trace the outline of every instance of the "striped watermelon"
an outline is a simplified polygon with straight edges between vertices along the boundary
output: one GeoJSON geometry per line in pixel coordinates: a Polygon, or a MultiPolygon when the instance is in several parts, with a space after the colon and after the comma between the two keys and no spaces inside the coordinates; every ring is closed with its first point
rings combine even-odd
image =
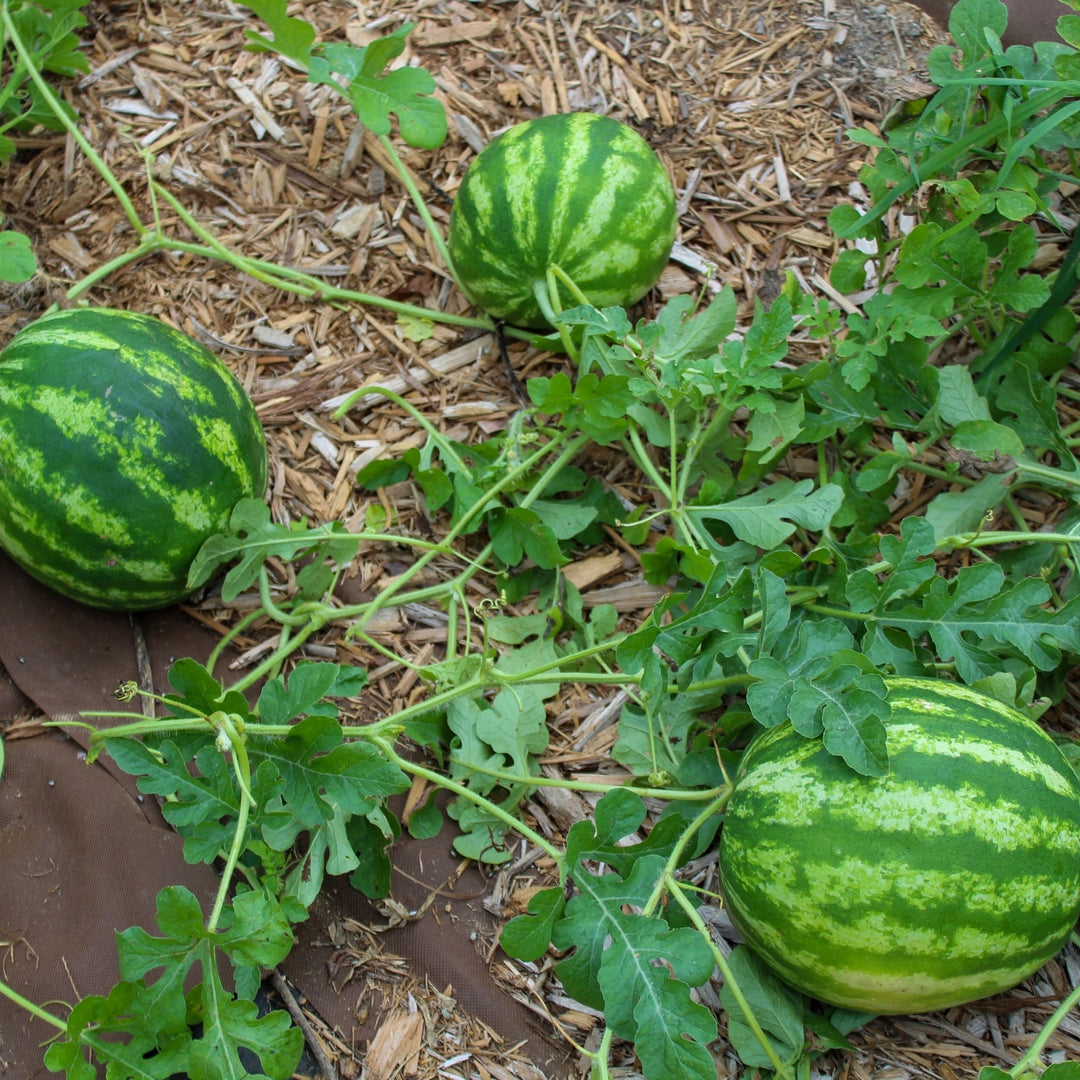
{"type": "Polygon", "coordinates": [[[0,545],[29,573],[60,593],[94,606],[131,610],[163,607],[187,595],[187,569],[204,540],[227,524],[232,507],[243,497],[263,497],[267,478],[265,437],[250,399],[230,372],[205,348],[157,319],[124,311],[86,308],[63,311],[41,318],[18,333],[0,354],[0,545]]]}
{"type": "Polygon", "coordinates": [[[871,1013],[923,1012],[972,1001],[1013,986],[1037,970],[1064,945],[1080,913],[1080,782],[1055,744],[1041,728],[1010,707],[963,686],[939,680],[896,678],[888,680],[890,773],[881,779],[858,775],[816,741],[803,738],[787,724],[760,733],[745,751],[725,818],[719,849],[722,887],[732,920],[750,947],[788,983],[825,1002],[871,1013]]]}
{"type": "MultiPolygon", "coordinates": [[[[535,292],[544,286],[549,265],[558,264],[595,306],[626,306],[637,301],[655,284],[668,260],[675,235],[677,219],[673,187],[658,157],[636,132],[616,120],[585,112],[543,117],[518,124],[494,140],[473,160],[456,194],[449,226],[449,248],[458,282],[469,299],[498,319],[527,328],[548,328],[535,292]]],[[[563,305],[577,303],[561,292],[563,305]]]]}

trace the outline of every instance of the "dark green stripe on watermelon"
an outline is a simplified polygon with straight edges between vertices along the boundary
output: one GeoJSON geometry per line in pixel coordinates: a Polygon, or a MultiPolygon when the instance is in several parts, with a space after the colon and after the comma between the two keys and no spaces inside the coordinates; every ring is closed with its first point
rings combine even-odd
{"type": "MultiPolygon", "coordinates": [[[[543,117],[517,125],[494,140],[472,163],[456,195],[450,223],[449,246],[458,279],[468,298],[494,316],[516,325],[541,328],[548,325],[535,298],[535,289],[553,263],[566,272],[595,306],[626,306],[641,298],[658,279],[670,254],[677,224],[674,191],[663,166],[648,144],[631,128],[615,120],[589,113],[574,113],[543,117]]],[[[563,292],[561,301],[573,304],[563,292]]]]}
{"type": "Polygon", "coordinates": [[[1059,750],[1038,725],[993,699],[944,680],[890,679],[889,775],[880,779],[858,776],[815,741],[805,740],[786,725],[763,733],[746,751],[721,836],[720,858],[725,898],[733,919],[749,944],[785,979],[816,998],[873,1013],[924,1011],[980,998],[1020,982],[1062,948],[1080,912],[1080,783],[1059,750]]]}
{"type": "Polygon", "coordinates": [[[109,309],[72,309],[40,319],[16,335],[0,355],[0,544],[30,573],[59,592],[91,605],[133,610],[164,606],[184,597],[189,564],[207,536],[222,530],[239,498],[264,496],[267,474],[265,439],[251,400],[228,370],[207,349],[155,318],[109,309]]]}

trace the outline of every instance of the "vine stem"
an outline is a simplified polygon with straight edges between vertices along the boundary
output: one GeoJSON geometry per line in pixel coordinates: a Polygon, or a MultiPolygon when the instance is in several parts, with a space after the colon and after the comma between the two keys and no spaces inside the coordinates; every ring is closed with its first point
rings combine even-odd
{"type": "Polygon", "coordinates": [[[404,758],[398,754],[392,743],[382,736],[371,738],[388,760],[408,774],[420,777],[469,801],[495,817],[545,852],[557,865],[562,866],[564,862],[564,854],[540,834],[522,821],[496,804],[454,780],[404,758]]]}
{"type": "Polygon", "coordinates": [[[659,906],[666,892],[679,890],[679,884],[675,876],[676,869],[681,861],[683,852],[690,841],[704,825],[718,814],[728,802],[734,786],[729,784],[721,788],[718,793],[684,829],[667,859],[664,871],[643,909],[644,916],[651,916],[659,906]]]}
{"type": "Polygon", "coordinates": [[[670,894],[683,909],[694,926],[707,942],[726,985],[731,992],[743,1014],[743,1018],[757,1039],[770,1061],[777,1075],[787,1080],[794,1080],[788,1067],[782,1062],[762,1029],[740,987],[735,979],[726,958],[713,940],[708,928],[695,907],[683,893],[677,882],[672,880],[670,894]]]}
{"type": "Polygon", "coordinates": [[[10,15],[8,3],[4,0],[0,8],[0,14],[5,30],[36,87],[56,117],[62,124],[96,171],[101,175],[113,192],[133,229],[141,236],[148,232],[147,226],[143,223],[134,205],[118,179],[111,171],[65,109],[34,64],[32,57],[21,38],[10,15]]]}
{"type": "Polygon", "coordinates": [[[385,133],[376,137],[393,164],[400,180],[405,187],[427,230],[440,257],[443,261],[454,281],[458,283],[458,277],[447,244],[424,199],[416,185],[409,170],[405,165],[389,137],[385,133]]]}
{"type": "Polygon", "coordinates": [[[632,784],[613,785],[598,782],[567,780],[539,775],[520,776],[500,770],[488,768],[480,765],[462,762],[451,755],[449,762],[465,766],[471,771],[493,777],[506,785],[525,785],[535,787],[545,787],[605,794],[618,787],[644,798],[652,798],[664,801],[700,801],[706,799],[718,801],[727,798],[730,792],[730,785],[708,790],[670,789],[636,786],[632,784]]]}
{"type": "Polygon", "coordinates": [[[211,914],[206,925],[207,932],[214,933],[220,920],[238,861],[247,841],[247,826],[250,810],[255,805],[250,790],[250,765],[243,733],[226,713],[218,713],[209,719],[219,730],[219,740],[223,740],[232,751],[234,769],[241,792],[234,833],[211,914]]]}
{"type": "Polygon", "coordinates": [[[66,1023],[26,998],[4,982],[0,980],[0,994],[6,997],[18,1006],[39,1019],[66,1033],[67,1029],[66,1023]]]}
{"type": "Polygon", "coordinates": [[[1043,1026],[1030,1046],[1024,1054],[1008,1072],[1014,1077],[1022,1077],[1025,1071],[1038,1062],[1047,1042],[1068,1014],[1080,1001],[1080,984],[1073,989],[1043,1026]]]}

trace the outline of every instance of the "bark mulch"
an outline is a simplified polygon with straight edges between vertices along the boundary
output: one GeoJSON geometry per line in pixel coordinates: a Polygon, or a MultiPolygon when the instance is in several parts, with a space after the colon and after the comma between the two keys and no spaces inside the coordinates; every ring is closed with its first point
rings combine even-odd
{"type": "MultiPolygon", "coordinates": [[[[416,22],[404,59],[432,70],[450,119],[450,137],[438,151],[402,151],[443,226],[454,191],[474,153],[509,124],[541,114],[589,108],[631,123],[661,155],[679,194],[680,226],[676,249],[651,303],[702,287],[733,286],[744,314],[790,269],[807,288],[831,295],[826,275],[838,250],[825,225],[830,208],[849,199],[863,150],[842,135],[849,126],[878,125],[898,102],[924,94],[921,61],[942,35],[918,10],[896,0],[596,0],[311,0],[295,8],[328,38],[362,45],[406,20],[416,22]]],[[[147,170],[224,244],[249,256],[296,267],[365,292],[467,313],[378,143],[360,128],[345,101],[265,55],[241,51],[251,14],[229,0],[92,0],[86,46],[92,73],[63,87],[91,140],[145,216],[189,239],[176,213],[147,199],[147,170]]],[[[387,1080],[392,1076],[530,1078],[575,1075],[580,1064],[570,1041],[592,1046],[599,1018],[565,997],[546,965],[510,963],[494,946],[497,928],[547,877],[534,852],[491,878],[451,858],[442,848],[402,849],[392,904],[374,908],[331,888],[319,902],[272,993],[307,1026],[307,1073],[387,1080]]],[[[128,265],[89,292],[94,303],[158,315],[208,344],[237,374],[257,404],[271,447],[271,510],[276,520],[340,521],[355,529],[380,510],[402,531],[430,528],[407,484],[377,497],[354,485],[359,468],[422,443],[425,434],[404,411],[373,395],[338,422],[330,414],[344,395],[368,383],[394,388],[453,439],[473,443],[506,426],[520,404],[492,340],[439,325],[429,339],[413,343],[380,309],[311,303],[268,287],[221,264],[173,251],[128,265]]],[[[21,835],[39,859],[42,889],[8,888],[0,915],[0,959],[6,979],[36,970],[53,996],[69,1000],[110,986],[112,930],[151,917],[154,891],[178,856],[157,815],[122,777],[97,776],[119,809],[84,816],[90,789],[78,790],[51,827],[62,840],[47,851],[31,813],[19,818],[21,835]],[[96,914],[81,926],[54,907],[62,896],[96,914]],[[163,852],[166,870],[132,857],[148,843],[163,852]],[[132,899],[133,914],[108,907],[116,892],[132,899]],[[89,845],[97,862],[78,860],[89,845]]],[[[6,722],[9,766],[0,797],[54,767],[76,777],[62,736],[42,733],[40,719],[103,706],[138,664],[127,617],[77,612],[1,564],[0,583],[7,607],[0,633],[0,718],[6,722]]],[[[0,178],[0,204],[9,227],[29,233],[43,268],[37,279],[0,297],[3,341],[87,273],[131,247],[134,237],[107,186],[64,136],[33,133],[0,178]]],[[[1071,947],[1024,986],[980,1006],[876,1021],[853,1036],[858,1053],[825,1056],[814,1069],[838,1080],[975,1077],[980,1065],[1015,1062],[1080,973],[1080,956],[1071,947]]],[[[623,774],[609,756],[621,698],[571,687],[550,711],[552,742],[543,767],[554,775],[618,782],[623,774]]],[[[157,686],[174,655],[206,655],[216,637],[255,604],[249,596],[227,605],[213,595],[134,626],[147,647],[157,686]]],[[[589,604],[614,603],[628,627],[645,616],[659,592],[643,582],[635,553],[613,542],[583,554],[567,571],[589,604]]],[[[354,642],[333,625],[308,645],[308,656],[361,663],[372,675],[361,721],[414,702],[421,691],[410,668],[354,642]]],[[[432,613],[391,609],[367,629],[396,654],[421,664],[439,656],[447,630],[432,613]]],[[[0,1078],[33,1076],[43,1028],[25,1030],[0,1007],[0,1078]]],[[[572,792],[547,790],[529,806],[533,824],[557,841],[596,801],[572,792]]],[[[357,558],[345,587],[361,596],[402,569],[374,549],[357,558]]],[[[248,627],[227,663],[239,671],[274,646],[271,624],[248,627]]],[[[519,379],[562,369],[562,359],[516,344],[510,360],[519,379]]],[[[633,498],[640,480],[600,453],[587,466],[633,498]]],[[[1070,1017],[1053,1039],[1054,1052],[1080,1056],[1080,1023],[1070,1017]]],[[[693,868],[703,887],[716,887],[713,856],[693,868]]],[[[718,1043],[717,1076],[734,1075],[739,1065],[718,1043]]],[[[633,1056],[623,1048],[616,1074],[634,1075],[633,1056]]],[[[12,805],[0,802],[0,821],[12,836],[12,805]]]]}

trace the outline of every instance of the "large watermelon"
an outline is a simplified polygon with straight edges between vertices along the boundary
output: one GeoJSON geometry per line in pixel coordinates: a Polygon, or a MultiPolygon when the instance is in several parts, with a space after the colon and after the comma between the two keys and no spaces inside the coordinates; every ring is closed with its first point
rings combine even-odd
{"type": "Polygon", "coordinates": [[[186,596],[188,567],[206,537],[224,528],[239,498],[264,496],[267,477],[266,441],[250,398],[229,371],[205,348],[156,318],[117,310],[88,308],[63,311],[40,319],[16,334],[0,355],[0,545],[31,574],[60,593],[94,606],[131,610],[163,607],[186,596]]]}
{"type": "MultiPolygon", "coordinates": [[[[537,288],[544,288],[548,267],[557,263],[595,306],[626,306],[640,299],[656,282],[669,259],[677,224],[674,190],[662,164],[644,139],[624,123],[591,113],[570,113],[521,122],[495,139],[473,160],[455,196],[449,227],[449,249],[459,283],[470,300],[497,318],[521,327],[544,328],[549,325],[536,298],[537,288]]],[[[577,303],[565,292],[560,292],[561,305],[577,303]]]]}
{"type": "Polygon", "coordinates": [[[825,1002],[871,1013],[923,1012],[972,1001],[1013,986],[1037,970],[1064,945],[1080,913],[1080,782],[1056,745],[1042,729],[1015,710],[966,687],[942,680],[893,678],[887,691],[893,714],[886,725],[891,769],[882,779],[862,776],[787,724],[761,732],[744,752],[724,822],[719,851],[723,892],[732,920],[752,949],[791,985],[825,1002]]]}

